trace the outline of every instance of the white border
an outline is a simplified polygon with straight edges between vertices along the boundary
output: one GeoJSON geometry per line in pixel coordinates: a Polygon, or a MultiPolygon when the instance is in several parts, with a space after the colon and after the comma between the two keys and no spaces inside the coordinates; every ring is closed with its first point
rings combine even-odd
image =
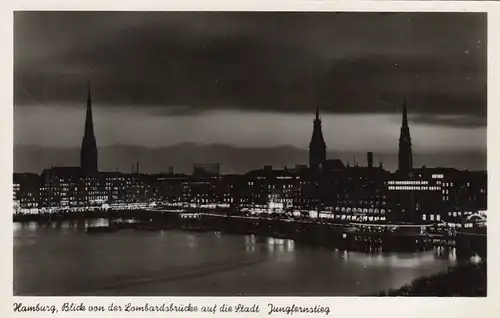
{"type": "MultiPolygon", "coordinates": [[[[159,0],[147,2],[143,1],[55,0],[33,1],[21,0],[14,3],[3,3],[0,20],[2,41],[0,61],[1,65],[1,112],[0,139],[3,156],[0,183],[2,207],[0,229],[3,260],[1,274],[1,308],[7,316],[13,315],[12,303],[22,301],[59,305],[67,301],[100,304],[135,302],[139,303],[157,301],[190,302],[200,304],[221,303],[259,303],[263,310],[260,315],[267,316],[267,303],[296,304],[317,304],[328,305],[331,311],[329,316],[344,317],[364,316],[377,317],[397,316],[406,317],[496,317],[500,312],[499,291],[500,287],[498,271],[498,249],[496,245],[500,237],[498,232],[500,205],[496,195],[499,191],[498,170],[500,137],[499,128],[494,126],[500,122],[498,105],[500,76],[499,71],[500,44],[498,34],[500,27],[500,3],[488,1],[405,1],[323,1],[319,0],[301,1],[204,1],[185,0],[174,3],[165,3],[159,0]],[[259,297],[231,298],[204,297],[198,298],[177,298],[173,297],[149,298],[128,297],[124,298],[103,297],[53,298],[12,297],[12,178],[13,156],[13,95],[13,10],[113,10],[146,11],[160,10],[187,11],[439,11],[488,12],[488,175],[489,179],[488,218],[489,231],[488,236],[488,298],[362,298],[358,297],[308,298],[259,297]]],[[[34,317],[43,316],[43,313],[23,314],[34,317]]],[[[142,317],[145,313],[129,313],[134,316],[142,317]]],[[[98,314],[109,317],[114,313],[98,314]]],[[[186,316],[179,313],[167,315],[186,316]]],[[[85,312],[84,317],[92,314],[85,312]]],[[[120,317],[126,313],[117,313],[120,317]]],[[[205,316],[198,312],[197,316],[205,316]]]]}

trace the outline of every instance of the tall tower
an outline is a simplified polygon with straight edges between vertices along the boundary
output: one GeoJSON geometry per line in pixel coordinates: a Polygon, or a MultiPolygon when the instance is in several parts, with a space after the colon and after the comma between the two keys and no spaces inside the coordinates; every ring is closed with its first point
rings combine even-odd
{"type": "Polygon", "coordinates": [[[88,174],[92,174],[97,172],[98,170],[97,150],[96,141],[94,133],[93,121],[91,101],[90,84],[90,80],[88,83],[88,92],[87,103],[86,116],[84,136],[82,141],[81,150],[80,162],[83,173],[88,174]]]}
{"type": "Polygon", "coordinates": [[[399,142],[399,161],[398,170],[403,173],[410,174],[412,170],[413,166],[412,161],[412,147],[410,134],[407,117],[406,100],[404,100],[403,109],[402,123],[399,142]]]}
{"type": "Polygon", "coordinates": [[[317,105],[316,112],[316,116],[314,121],[313,132],[309,147],[310,148],[309,155],[309,167],[313,169],[319,168],[326,160],[326,146],[322,132],[321,120],[319,116],[319,109],[317,105]]]}

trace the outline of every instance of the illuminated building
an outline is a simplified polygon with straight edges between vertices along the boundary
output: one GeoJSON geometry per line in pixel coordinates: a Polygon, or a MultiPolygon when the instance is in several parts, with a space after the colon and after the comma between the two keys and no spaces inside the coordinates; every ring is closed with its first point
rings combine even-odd
{"type": "Polygon", "coordinates": [[[84,173],[80,167],[56,167],[49,169],[45,169],[42,174],[41,196],[42,195],[40,208],[49,210],[54,208],[63,210],[84,209],[94,209],[101,208],[104,203],[108,201],[108,194],[106,190],[106,184],[101,175],[84,173]]]}
{"type": "Polygon", "coordinates": [[[20,206],[20,183],[17,183],[16,180],[14,180],[13,185],[13,203],[14,211],[16,211],[17,212],[20,206]]]}
{"type": "Polygon", "coordinates": [[[374,223],[385,222],[389,220],[391,211],[389,207],[387,190],[384,185],[390,173],[381,167],[373,167],[373,153],[367,153],[367,160],[368,166],[364,167],[357,166],[343,169],[325,174],[326,178],[322,181],[324,184],[320,193],[320,199],[325,205],[323,209],[328,213],[323,212],[323,217],[330,217],[334,222],[347,223],[374,223]]]}
{"type": "Polygon", "coordinates": [[[390,201],[398,215],[398,219],[413,222],[455,222],[466,212],[471,215],[476,211],[486,210],[486,190],[487,182],[486,171],[477,172],[461,171],[451,168],[436,168],[429,168],[413,169],[411,177],[398,172],[391,175],[391,179],[386,183],[390,194],[390,201]]]}
{"type": "Polygon", "coordinates": [[[181,206],[183,201],[183,195],[184,185],[187,181],[187,176],[182,174],[155,174],[150,176],[153,190],[152,192],[154,201],[160,204],[165,205],[177,205],[181,206]]]}
{"type": "Polygon", "coordinates": [[[148,176],[145,174],[126,174],[125,177],[126,184],[125,185],[124,197],[125,203],[147,203],[149,200],[151,191],[150,190],[150,184],[148,176]]]}
{"type": "Polygon", "coordinates": [[[14,177],[14,200],[17,210],[24,209],[25,213],[29,210],[39,208],[42,212],[55,210],[78,211],[110,208],[115,209],[127,209],[146,208],[150,205],[183,208],[232,208],[231,213],[267,214],[274,217],[297,218],[318,218],[336,223],[383,223],[387,222],[430,223],[448,223],[457,225],[464,221],[468,224],[473,217],[484,220],[486,208],[486,173],[462,171],[446,168],[430,168],[414,169],[411,178],[397,172],[392,174],[380,167],[372,167],[369,154],[367,167],[347,167],[343,169],[319,171],[308,169],[273,170],[270,166],[241,175],[203,176],[166,174],[150,175],[135,173],[103,172],[92,175],[85,175],[79,167],[57,167],[44,170],[40,179],[35,174],[30,178],[14,177]]]}
{"type": "Polygon", "coordinates": [[[108,172],[110,173],[105,172],[99,174],[105,179],[105,189],[107,200],[105,202],[111,206],[118,206],[122,205],[126,203],[127,181],[126,176],[121,173],[117,172],[108,172]]]}
{"type": "Polygon", "coordinates": [[[218,176],[208,177],[190,176],[183,185],[183,202],[192,207],[209,207],[214,208],[218,206],[228,206],[233,203],[233,199],[230,193],[231,188],[234,185],[225,182],[225,178],[218,176]]]}
{"type": "Polygon", "coordinates": [[[251,171],[245,175],[241,190],[240,206],[244,208],[256,209],[259,211],[273,213],[281,213],[297,205],[296,199],[297,195],[297,191],[300,191],[300,185],[303,177],[307,174],[283,170],[273,170],[269,167],[265,167],[264,169],[251,171]]]}
{"type": "Polygon", "coordinates": [[[85,173],[78,167],[54,167],[56,168],[46,169],[42,174],[42,182],[40,188],[41,193],[40,206],[43,210],[49,210],[53,209],[75,211],[101,209],[106,205],[119,208],[124,208],[128,205],[146,204],[150,202],[153,197],[151,187],[152,186],[148,176],[143,174],[124,174],[117,172],[103,172],[90,175],[85,173]]]}
{"type": "Polygon", "coordinates": [[[390,173],[379,167],[359,167],[347,168],[337,163],[334,169],[328,170],[324,169],[320,174],[313,170],[279,170],[265,169],[251,171],[245,175],[245,185],[242,189],[241,207],[252,210],[258,213],[271,213],[301,217],[322,218],[341,223],[360,222],[384,222],[388,220],[390,212],[388,205],[388,194],[385,185],[390,173]]]}
{"type": "Polygon", "coordinates": [[[14,211],[16,213],[38,213],[38,206],[40,198],[40,179],[38,175],[31,173],[25,173],[19,174],[15,173],[13,176],[13,189],[14,211]]]}
{"type": "Polygon", "coordinates": [[[56,167],[44,170],[41,176],[41,185],[40,192],[41,194],[40,207],[42,211],[50,211],[54,208],[69,209],[86,206],[87,204],[85,197],[86,190],[82,172],[80,167],[56,167]]]}

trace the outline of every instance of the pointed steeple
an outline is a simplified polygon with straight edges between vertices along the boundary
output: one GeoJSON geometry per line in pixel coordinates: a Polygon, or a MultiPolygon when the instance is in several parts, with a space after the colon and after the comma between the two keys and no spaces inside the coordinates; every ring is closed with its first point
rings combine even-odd
{"type": "Polygon", "coordinates": [[[409,127],[408,125],[407,112],[406,98],[405,97],[403,105],[402,124],[400,133],[399,146],[399,162],[398,167],[401,172],[409,174],[413,168],[412,159],[412,146],[409,127]]]}
{"type": "Polygon", "coordinates": [[[402,125],[403,126],[408,126],[407,115],[407,110],[406,101],[406,97],[404,100],[403,108],[402,125]]]}
{"type": "Polygon", "coordinates": [[[87,105],[89,105],[91,101],[91,83],[89,79],[87,82],[87,105]]]}
{"type": "Polygon", "coordinates": [[[97,146],[95,137],[93,123],[92,106],[90,86],[90,81],[88,81],[87,88],[87,103],[85,123],[84,136],[82,141],[80,161],[82,171],[86,174],[92,174],[98,172],[97,146]]]}
{"type": "Polygon", "coordinates": [[[94,138],[93,118],[92,111],[91,98],[90,81],[88,81],[87,87],[88,91],[87,98],[87,104],[86,115],[85,128],[84,137],[86,136],[94,138]]]}
{"type": "Polygon", "coordinates": [[[314,121],[313,128],[313,132],[310,143],[309,148],[310,148],[309,155],[309,164],[310,168],[316,169],[320,168],[322,164],[326,161],[326,146],[322,132],[322,127],[321,120],[319,114],[319,107],[317,103],[316,108],[316,115],[314,121]]]}

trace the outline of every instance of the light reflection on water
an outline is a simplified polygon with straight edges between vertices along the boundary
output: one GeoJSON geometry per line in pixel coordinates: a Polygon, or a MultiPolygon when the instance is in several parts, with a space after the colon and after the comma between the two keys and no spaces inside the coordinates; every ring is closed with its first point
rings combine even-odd
{"type": "Polygon", "coordinates": [[[109,226],[109,219],[101,218],[99,219],[95,219],[85,220],[85,227],[94,226],[109,226]]]}
{"type": "Polygon", "coordinates": [[[470,258],[471,262],[476,264],[480,262],[481,262],[482,258],[478,255],[475,255],[470,258]]]}
{"type": "MultiPolygon", "coordinates": [[[[264,238],[253,235],[232,235],[218,232],[196,233],[173,230],[156,232],[127,230],[111,233],[87,234],[77,222],[66,222],[57,227],[40,226],[35,223],[14,225],[14,289],[16,294],[63,295],[80,290],[89,290],[91,295],[96,286],[109,284],[118,286],[107,290],[108,295],[222,295],[252,294],[289,295],[358,295],[401,286],[420,276],[431,274],[445,269],[456,261],[456,252],[452,250],[437,250],[425,252],[396,254],[380,253],[371,254],[297,245],[293,240],[274,238],[264,238]],[[146,284],[128,284],[136,280],[149,282],[146,284]]],[[[95,295],[106,294],[101,291],[95,295]]]]}
{"type": "Polygon", "coordinates": [[[455,265],[457,260],[456,255],[456,248],[445,248],[441,247],[424,252],[402,253],[389,253],[385,252],[369,253],[363,253],[344,250],[340,251],[336,248],[333,253],[338,256],[340,252],[340,258],[346,263],[353,263],[371,267],[378,266],[382,267],[389,266],[393,268],[417,268],[424,265],[433,263],[438,259],[447,260],[451,265],[455,265]]]}
{"type": "Polygon", "coordinates": [[[196,249],[197,245],[197,241],[198,241],[195,234],[188,234],[186,237],[187,242],[187,246],[191,249],[196,249]]]}
{"type": "Polygon", "coordinates": [[[275,249],[280,252],[293,252],[295,248],[295,243],[293,240],[276,238],[269,237],[268,239],[267,237],[267,244],[269,251],[273,252],[275,249]]]}
{"type": "Polygon", "coordinates": [[[247,252],[255,252],[256,248],[256,240],[255,235],[251,234],[253,235],[247,235],[243,238],[245,238],[245,248],[247,252]]]}

